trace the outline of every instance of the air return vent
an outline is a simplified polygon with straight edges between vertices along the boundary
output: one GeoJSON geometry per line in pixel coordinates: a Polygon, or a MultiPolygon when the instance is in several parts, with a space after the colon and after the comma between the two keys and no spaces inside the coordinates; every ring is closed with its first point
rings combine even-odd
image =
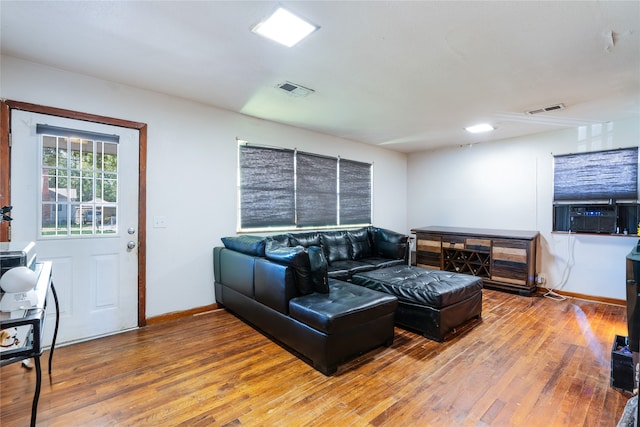
{"type": "Polygon", "coordinates": [[[288,81],[277,85],[277,88],[287,93],[292,96],[299,97],[304,97],[315,92],[314,90],[305,87],[297,84],[292,83],[288,81]]]}
{"type": "Polygon", "coordinates": [[[546,112],[553,112],[551,111],[561,110],[565,108],[565,105],[561,103],[553,105],[537,109],[528,111],[526,113],[530,115],[533,115],[546,112]]]}

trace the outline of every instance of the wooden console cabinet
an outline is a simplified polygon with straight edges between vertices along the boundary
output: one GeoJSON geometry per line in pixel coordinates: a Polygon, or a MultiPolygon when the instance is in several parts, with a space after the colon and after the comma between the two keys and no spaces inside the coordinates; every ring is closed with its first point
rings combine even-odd
{"type": "Polygon", "coordinates": [[[423,268],[458,272],[482,277],[485,287],[509,291],[528,296],[536,292],[536,257],[539,235],[538,231],[519,231],[430,226],[411,230],[416,236],[416,265],[423,268]]]}

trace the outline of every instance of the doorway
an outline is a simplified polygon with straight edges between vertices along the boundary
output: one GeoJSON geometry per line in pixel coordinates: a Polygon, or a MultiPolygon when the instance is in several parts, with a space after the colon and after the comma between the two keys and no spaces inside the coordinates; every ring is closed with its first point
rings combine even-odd
{"type": "Polygon", "coordinates": [[[69,342],[87,339],[145,325],[145,214],[146,128],[145,124],[16,102],[8,101],[3,104],[3,144],[8,137],[7,114],[11,130],[10,175],[5,167],[0,170],[0,194],[9,179],[13,220],[10,224],[11,241],[35,241],[39,260],[53,260],[53,276],[61,301],[61,325],[59,342],[69,342]],[[64,135],[64,130],[82,132],[78,135],[64,135]],[[106,141],[104,136],[117,136],[117,141],[106,141]],[[45,132],[37,126],[44,125],[45,132]]]}

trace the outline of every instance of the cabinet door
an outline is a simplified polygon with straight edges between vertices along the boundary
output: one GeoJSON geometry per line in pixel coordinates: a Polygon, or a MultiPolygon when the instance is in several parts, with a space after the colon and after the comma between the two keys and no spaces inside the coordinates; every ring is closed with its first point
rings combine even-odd
{"type": "Polygon", "coordinates": [[[422,268],[440,270],[442,263],[442,246],[441,237],[438,235],[419,233],[421,234],[417,234],[416,253],[416,262],[417,266],[422,268]]]}
{"type": "Polygon", "coordinates": [[[493,239],[492,255],[491,280],[507,283],[524,287],[528,287],[532,284],[533,278],[529,274],[531,250],[531,241],[493,239]]]}

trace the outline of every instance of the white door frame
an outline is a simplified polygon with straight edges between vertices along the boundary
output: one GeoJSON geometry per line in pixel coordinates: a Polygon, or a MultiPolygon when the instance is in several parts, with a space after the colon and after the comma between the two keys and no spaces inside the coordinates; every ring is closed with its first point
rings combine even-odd
{"type": "MultiPolygon", "coordinates": [[[[2,100],[0,106],[0,206],[11,205],[10,190],[10,131],[11,127],[10,120],[12,109],[104,124],[139,130],[139,157],[138,228],[138,327],[146,326],[146,191],[147,143],[147,124],[75,111],[10,100],[2,100]]],[[[0,241],[9,241],[11,236],[10,222],[2,222],[0,226],[0,241]]]]}

